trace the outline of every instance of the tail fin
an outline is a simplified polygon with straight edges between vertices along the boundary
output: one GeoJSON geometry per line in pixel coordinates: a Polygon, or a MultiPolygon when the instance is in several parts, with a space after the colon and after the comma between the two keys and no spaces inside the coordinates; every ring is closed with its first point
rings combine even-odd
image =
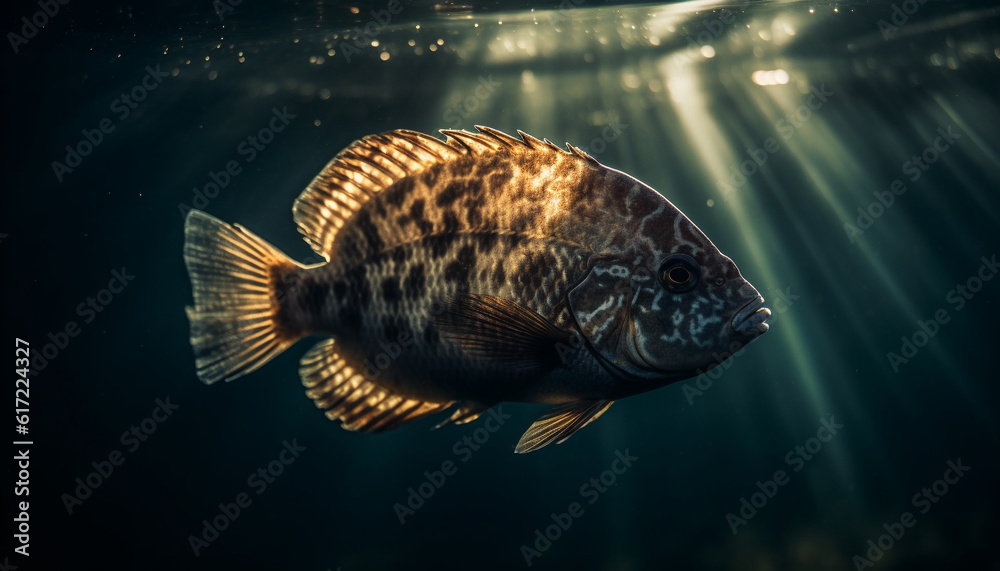
{"type": "Polygon", "coordinates": [[[191,210],[186,219],[184,257],[192,283],[195,306],[185,308],[191,324],[191,343],[195,351],[197,374],[203,382],[210,384],[223,379],[229,381],[254,371],[297,341],[302,335],[283,326],[279,313],[281,307],[275,294],[275,286],[291,271],[303,267],[260,238],[239,225],[230,225],[200,211],[191,210]]]}

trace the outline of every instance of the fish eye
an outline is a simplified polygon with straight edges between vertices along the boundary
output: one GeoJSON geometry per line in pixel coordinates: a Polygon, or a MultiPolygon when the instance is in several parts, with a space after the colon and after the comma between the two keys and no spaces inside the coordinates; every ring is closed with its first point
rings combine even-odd
{"type": "Polygon", "coordinates": [[[673,293],[684,293],[693,290],[698,284],[700,280],[700,269],[697,263],[687,255],[678,254],[668,257],[661,266],[659,272],[659,279],[662,286],[673,293]]]}

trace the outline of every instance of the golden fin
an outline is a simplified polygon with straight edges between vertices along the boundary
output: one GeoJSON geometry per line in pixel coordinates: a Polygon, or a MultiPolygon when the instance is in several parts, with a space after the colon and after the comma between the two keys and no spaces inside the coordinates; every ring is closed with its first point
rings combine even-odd
{"type": "Polygon", "coordinates": [[[260,238],[239,225],[230,225],[200,211],[191,210],[186,219],[184,257],[193,285],[194,306],[186,308],[191,327],[191,343],[195,351],[197,374],[202,381],[209,384],[221,380],[231,380],[254,371],[291,345],[303,334],[298,331],[291,331],[279,318],[280,305],[275,295],[275,286],[287,272],[303,267],[260,238]]]}
{"type": "Polygon", "coordinates": [[[458,425],[470,422],[478,418],[481,414],[489,409],[491,405],[473,401],[461,401],[450,417],[436,425],[434,429],[440,428],[448,424],[454,424],[458,425]]]}
{"type": "Polygon", "coordinates": [[[547,151],[571,154],[547,141],[542,141],[519,132],[523,140],[487,127],[477,126],[478,133],[456,130],[441,130],[447,140],[408,130],[399,130],[365,137],[353,143],[335,157],[298,197],[293,207],[294,217],[300,232],[315,252],[329,261],[333,255],[333,244],[339,231],[363,205],[400,180],[417,175],[433,166],[451,161],[463,156],[514,150],[529,151],[547,151]]]}
{"type": "Polygon", "coordinates": [[[439,403],[427,402],[402,396],[385,389],[365,377],[361,368],[353,366],[335,350],[335,341],[331,338],[321,342],[308,351],[301,361],[300,374],[308,396],[313,399],[317,407],[324,409],[327,417],[341,422],[343,428],[354,431],[379,432],[392,429],[406,423],[440,411],[452,405],[453,401],[439,403]]]}
{"type": "Polygon", "coordinates": [[[433,137],[412,131],[399,130],[389,133],[368,136],[354,143],[337,155],[297,198],[293,207],[294,218],[300,231],[315,252],[323,256],[329,261],[335,236],[339,230],[362,205],[400,179],[417,174],[434,164],[452,159],[461,154],[462,150],[433,137]]]}
{"type": "Polygon", "coordinates": [[[556,406],[551,411],[534,422],[520,439],[514,453],[528,453],[544,447],[553,442],[562,443],[577,431],[598,418],[609,408],[614,401],[606,400],[582,400],[556,406]]]}

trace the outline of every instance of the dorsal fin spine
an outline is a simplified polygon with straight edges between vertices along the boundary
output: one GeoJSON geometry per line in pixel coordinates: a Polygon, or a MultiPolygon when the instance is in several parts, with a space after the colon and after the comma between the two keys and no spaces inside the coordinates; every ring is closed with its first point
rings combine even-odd
{"type": "Polygon", "coordinates": [[[526,145],[533,149],[538,149],[543,147],[544,145],[542,141],[520,130],[516,131],[526,145]]]}
{"type": "Polygon", "coordinates": [[[505,146],[512,148],[518,146],[526,146],[524,142],[505,133],[489,127],[477,125],[476,129],[492,137],[505,146]]]}
{"type": "Polygon", "coordinates": [[[439,131],[446,136],[450,145],[457,148],[457,150],[463,154],[475,153],[475,149],[466,142],[464,138],[455,136],[455,133],[464,133],[464,131],[460,131],[445,129],[439,131]]]}

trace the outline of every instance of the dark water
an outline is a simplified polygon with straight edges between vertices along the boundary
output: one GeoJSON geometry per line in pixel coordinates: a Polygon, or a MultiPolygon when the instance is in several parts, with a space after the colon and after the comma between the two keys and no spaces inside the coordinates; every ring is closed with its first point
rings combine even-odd
{"type": "MultiPolygon", "coordinates": [[[[268,3],[245,1],[218,17],[211,2],[99,5],[73,0],[25,43],[4,46],[4,202],[0,212],[4,338],[28,340],[34,357],[29,409],[30,449],[29,496],[16,497],[16,459],[4,467],[7,506],[0,560],[25,569],[517,569],[526,567],[525,548],[538,549],[532,569],[857,569],[871,555],[875,569],[1000,569],[995,550],[998,498],[996,351],[997,344],[1000,181],[1000,11],[989,2],[899,3],[894,32],[882,35],[896,8],[887,2],[685,3],[604,7],[588,0],[536,6],[397,4],[268,3]],[[296,377],[304,342],[256,373],[231,384],[204,386],[196,379],[183,307],[192,300],[182,257],[182,205],[197,206],[226,221],[240,222],[300,260],[310,255],[290,219],[293,199],[336,152],[363,135],[402,127],[423,131],[476,124],[572,142],[657,188],[689,215],[761,290],[775,314],[770,332],[710,376],[621,401],[570,441],[524,457],[511,452],[521,433],[545,407],[503,404],[505,419],[431,431],[433,418],[378,436],[344,432],[315,409],[296,377]],[[29,500],[29,558],[15,552],[16,500],[29,500]],[[399,523],[411,489],[434,493],[399,523]],[[252,474],[271,466],[271,483],[252,474]],[[88,156],[67,158],[67,144],[88,156]]],[[[30,2],[7,10],[4,31],[17,33],[40,7],[30,2]]]]}

